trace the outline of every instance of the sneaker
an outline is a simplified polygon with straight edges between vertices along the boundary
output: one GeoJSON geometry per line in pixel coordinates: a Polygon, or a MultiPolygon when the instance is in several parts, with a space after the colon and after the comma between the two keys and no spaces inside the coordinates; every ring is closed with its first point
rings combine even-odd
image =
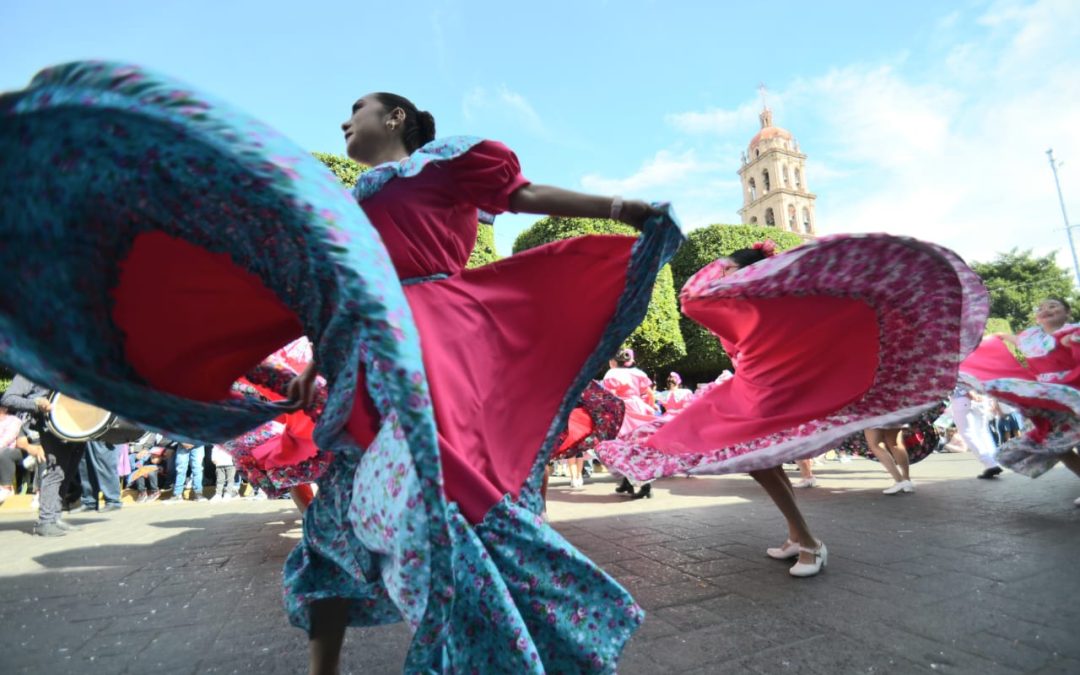
{"type": "Polygon", "coordinates": [[[237,497],[237,495],[231,493],[227,493],[223,495],[220,497],[221,501],[229,501],[237,497]]]}
{"type": "Polygon", "coordinates": [[[193,502],[205,502],[209,501],[207,497],[200,493],[199,493],[194,496],[193,502]]]}
{"type": "Polygon", "coordinates": [[[265,492],[260,491],[252,495],[252,500],[266,500],[267,496],[265,492]]]}
{"type": "Polygon", "coordinates": [[[149,499],[149,494],[145,491],[140,491],[135,499],[135,503],[140,504],[147,502],[149,499]]]}
{"type": "Polygon", "coordinates": [[[982,479],[994,479],[1004,471],[1000,466],[996,466],[985,470],[976,477],[982,479]]]}
{"type": "Polygon", "coordinates": [[[80,503],[79,505],[70,509],[69,513],[75,514],[76,513],[81,513],[91,511],[99,511],[96,505],[92,507],[88,505],[80,503]]]}
{"type": "Polygon", "coordinates": [[[811,477],[802,480],[792,485],[793,488],[811,488],[816,487],[817,483],[816,477],[811,477]]]}
{"type": "Polygon", "coordinates": [[[81,530],[82,528],[70,524],[66,522],[59,518],[55,523],[55,525],[66,532],[76,532],[81,530]]]}
{"type": "Polygon", "coordinates": [[[67,531],[55,522],[54,522],[35,525],[33,533],[37,536],[48,537],[61,537],[67,535],[67,531]]]}
{"type": "Polygon", "coordinates": [[[915,485],[912,480],[908,479],[908,480],[904,481],[905,484],[902,490],[905,493],[914,493],[915,489],[915,485]]]}
{"type": "Polygon", "coordinates": [[[119,503],[111,503],[103,506],[99,511],[102,512],[111,512],[120,510],[123,506],[119,503]]]}
{"type": "Polygon", "coordinates": [[[154,501],[159,499],[161,495],[161,490],[155,490],[149,494],[147,501],[154,501]]]}
{"type": "Polygon", "coordinates": [[[182,492],[178,493],[173,492],[175,493],[167,499],[161,500],[165,503],[179,503],[185,501],[182,492]]]}

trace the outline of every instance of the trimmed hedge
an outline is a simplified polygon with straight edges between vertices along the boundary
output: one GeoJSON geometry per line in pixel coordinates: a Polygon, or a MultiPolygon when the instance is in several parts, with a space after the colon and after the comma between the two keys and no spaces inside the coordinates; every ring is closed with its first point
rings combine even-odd
{"type": "MultiPolygon", "coordinates": [[[[655,379],[661,375],[661,366],[684,357],[687,351],[679,328],[679,316],[671,267],[666,265],[658,275],[653,290],[652,298],[645,318],[626,342],[634,350],[638,366],[655,379]]],[[[637,235],[636,231],[629,226],[613,220],[552,217],[547,217],[538,221],[519,235],[514,243],[513,252],[518,253],[548,243],[563,239],[592,234],[612,234],[637,235]]]]}
{"type": "MultiPolygon", "coordinates": [[[[801,245],[804,240],[796,234],[780,231],[773,227],[754,225],[731,225],[716,224],[690,231],[687,242],[680,249],[671,263],[676,289],[680,289],[692,275],[718,258],[769,238],[776,243],[778,250],[787,250],[801,245]]],[[[680,328],[686,347],[686,356],[676,361],[665,365],[665,370],[675,370],[690,383],[712,381],[722,370],[731,368],[731,362],[721,347],[718,339],[710,332],[691,320],[680,315],[680,328]]]]}

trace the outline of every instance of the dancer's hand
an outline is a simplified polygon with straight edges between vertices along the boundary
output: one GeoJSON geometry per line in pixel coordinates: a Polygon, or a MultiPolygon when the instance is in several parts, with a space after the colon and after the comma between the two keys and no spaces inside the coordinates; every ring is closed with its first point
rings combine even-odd
{"type": "Polygon", "coordinates": [[[653,207],[647,202],[640,200],[627,200],[622,205],[620,217],[620,221],[625,223],[635,228],[636,230],[641,231],[646,221],[651,217],[660,215],[661,211],[653,207]]]}
{"type": "Polygon", "coordinates": [[[317,375],[317,364],[312,360],[301,374],[292,380],[288,386],[287,393],[289,403],[294,404],[296,409],[301,409],[309,407],[313,401],[316,390],[315,383],[317,375]]]}

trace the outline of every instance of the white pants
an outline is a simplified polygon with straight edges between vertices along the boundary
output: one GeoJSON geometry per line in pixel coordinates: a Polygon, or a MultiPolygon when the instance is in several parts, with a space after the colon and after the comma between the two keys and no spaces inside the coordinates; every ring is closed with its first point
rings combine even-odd
{"type": "Polygon", "coordinates": [[[962,438],[970,451],[975,454],[983,465],[987,468],[993,468],[999,466],[995,460],[996,447],[988,426],[990,419],[979,406],[973,405],[970,397],[952,397],[950,404],[952,417],[962,438]]]}

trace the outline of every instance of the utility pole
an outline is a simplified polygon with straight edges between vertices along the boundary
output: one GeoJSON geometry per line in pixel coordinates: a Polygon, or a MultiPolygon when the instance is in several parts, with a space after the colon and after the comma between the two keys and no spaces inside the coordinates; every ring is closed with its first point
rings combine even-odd
{"type": "Polygon", "coordinates": [[[1072,227],[1069,222],[1057,172],[1058,162],[1054,159],[1052,147],[1046,151],[1053,174],[1056,188],[1068,238],[1077,284],[1080,285],[1080,263],[1078,260],[1072,234],[1072,227]]]}

